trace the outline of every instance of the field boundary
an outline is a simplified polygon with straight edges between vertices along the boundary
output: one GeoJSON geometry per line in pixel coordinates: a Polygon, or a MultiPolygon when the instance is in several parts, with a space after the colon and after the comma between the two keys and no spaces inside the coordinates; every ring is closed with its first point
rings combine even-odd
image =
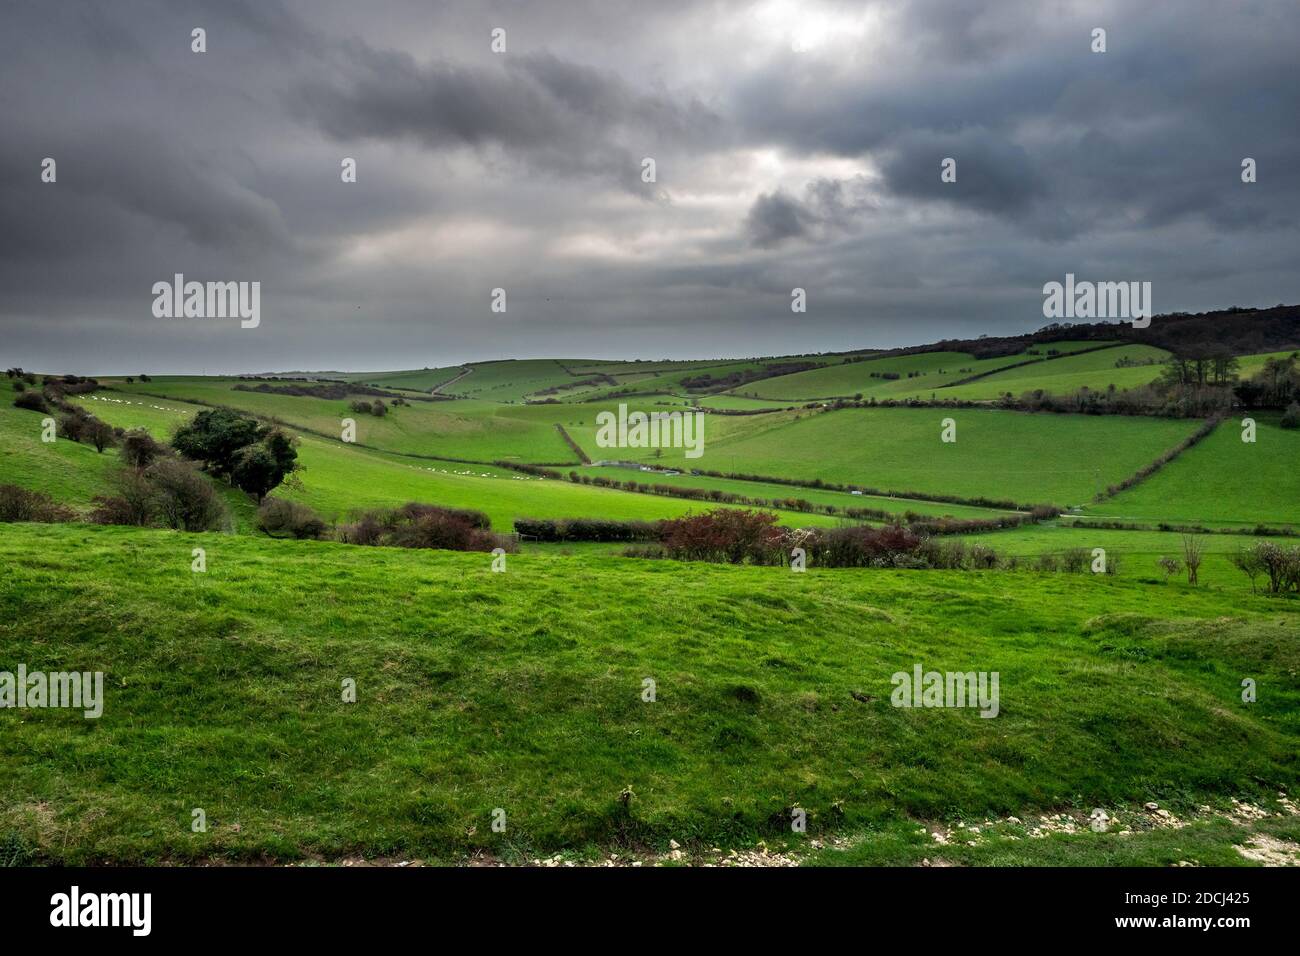
{"type": "Polygon", "coordinates": [[[573,451],[579,456],[581,463],[587,465],[591,464],[591,459],[560,423],[555,423],[554,426],[560,435],[573,451]]]}
{"type": "Polygon", "coordinates": [[[1085,516],[1063,516],[1061,527],[1084,528],[1090,530],[1131,531],[1157,533],[1236,535],[1252,537],[1300,537],[1300,529],[1290,525],[1280,527],[1258,524],[1252,527],[1214,528],[1199,524],[1188,524],[1160,521],[1153,524],[1107,519],[1090,520],[1085,516]]]}
{"type": "Polygon", "coordinates": [[[436,385],[429,389],[429,394],[448,394],[441,391],[449,386],[471,374],[473,370],[473,366],[462,366],[460,372],[456,375],[436,385]]]}
{"type": "Polygon", "coordinates": [[[1210,435],[1225,418],[1217,415],[1204,421],[1198,429],[1178,444],[1164,453],[1156,459],[1116,485],[1111,485],[1094,496],[1093,502],[1098,503],[1114,497],[1120,493],[1141,483],[1156,473],[1183,453],[1210,435]]]}
{"type": "Polygon", "coordinates": [[[1122,343],[1117,342],[1052,356],[1044,356],[986,371],[940,386],[941,389],[957,387],[1013,369],[1071,357],[1119,347],[1122,343]]]}
{"type": "MultiPolygon", "coordinates": [[[[1053,356],[1045,356],[1006,365],[934,387],[934,391],[955,387],[1012,369],[1071,357],[1119,347],[1130,343],[1116,342],[1053,356]]],[[[755,394],[749,396],[737,394],[736,397],[750,397],[765,401],[801,403],[805,402],[862,401],[850,395],[839,395],[786,399],[778,399],[755,394]]],[[[718,394],[736,394],[732,389],[718,394]]],[[[887,399],[884,401],[904,401],[904,399],[887,399]]],[[[838,367],[833,363],[824,367],[838,367]]]]}
{"type": "Polygon", "coordinates": [[[741,481],[770,483],[849,493],[856,491],[875,497],[922,501],[931,503],[964,505],[999,511],[1027,512],[1050,503],[1028,504],[1019,504],[1010,501],[937,494],[925,494],[913,492],[883,490],[861,485],[831,482],[821,479],[798,479],[742,473],[734,473],[709,470],[692,470],[690,474],[741,481]]]}

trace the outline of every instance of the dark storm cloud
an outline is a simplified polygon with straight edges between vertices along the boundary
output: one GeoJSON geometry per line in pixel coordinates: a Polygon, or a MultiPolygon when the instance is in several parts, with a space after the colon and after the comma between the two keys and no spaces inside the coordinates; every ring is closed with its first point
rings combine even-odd
{"type": "Polygon", "coordinates": [[[1223,229],[1293,225],[1300,198],[1300,178],[1283,174],[1268,189],[1243,193],[1238,175],[1241,158],[1265,153],[1268,166],[1280,173],[1300,163],[1300,129],[1278,119],[1300,111],[1300,85],[1285,79],[1294,61],[1273,31],[1300,26],[1300,8],[1252,3],[1232,16],[1196,21],[1216,8],[1206,3],[1161,7],[1115,4],[1090,12],[1082,7],[1005,4],[987,10],[929,1],[904,5],[898,29],[870,83],[838,60],[810,58],[774,62],[737,82],[734,112],[746,128],[796,151],[871,159],[881,167],[887,198],[947,204],[1006,219],[1050,240],[1079,237],[1123,218],[1155,229],[1192,216],[1223,229]],[[1108,51],[1097,55],[1088,49],[1092,26],[1108,27],[1108,51]],[[941,184],[938,166],[944,157],[958,160],[958,183],[941,184]]]}
{"type": "Polygon", "coordinates": [[[746,222],[750,236],[755,245],[766,248],[777,244],[786,239],[805,235],[809,216],[803,205],[781,192],[759,196],[750,210],[746,222]]]}
{"type": "Polygon", "coordinates": [[[640,184],[641,162],[648,150],[681,147],[703,148],[718,139],[719,118],[696,101],[676,102],[666,96],[637,92],[614,73],[567,62],[545,52],[500,56],[490,65],[443,62],[421,64],[403,52],[357,49],[354,76],[343,83],[314,83],[303,87],[293,99],[296,109],[337,141],[412,139],[433,150],[459,147],[494,148],[549,173],[614,179],[629,185],[640,184]]]}
{"type": "Polygon", "coordinates": [[[817,351],[1023,330],[1041,325],[1041,283],[1065,274],[1153,280],[1158,311],[1300,300],[1293,259],[1300,208],[1300,94],[1292,52],[1300,14],[1295,4],[1005,2],[981,6],[960,0],[643,3],[626,0],[553,2],[274,0],[10,1],[0,7],[0,309],[7,362],[70,371],[198,370],[430,365],[508,355],[678,356],[817,351]],[[203,279],[262,281],[264,323],[255,333],[196,321],[161,322],[150,315],[150,285],[179,271],[203,279]],[[487,293],[497,285],[510,289],[510,313],[490,314],[487,293]],[[792,321],[788,290],[807,288],[810,312],[792,321]],[[508,29],[509,53],[489,51],[490,28],[508,29]],[[1088,52],[1092,27],[1108,29],[1108,52],[1088,52]],[[39,182],[42,157],[58,159],[58,183],[39,182]],[[1259,183],[1240,183],[1240,161],[1258,160],[1259,183]],[[190,29],[206,28],[209,52],[190,52],[190,29]],[[357,159],[358,182],[340,183],[341,158],[357,159]],[[641,182],[642,158],[656,159],[658,182],[641,182]],[[957,182],[940,182],[943,158],[957,160],[957,182]]]}
{"type": "Polygon", "coordinates": [[[801,237],[823,240],[854,232],[863,225],[862,218],[876,205],[871,196],[871,188],[863,176],[847,180],[820,178],[806,184],[803,199],[796,199],[780,190],[760,196],[750,209],[746,221],[746,229],[750,240],[756,247],[767,248],[778,246],[786,240],[801,237]]]}

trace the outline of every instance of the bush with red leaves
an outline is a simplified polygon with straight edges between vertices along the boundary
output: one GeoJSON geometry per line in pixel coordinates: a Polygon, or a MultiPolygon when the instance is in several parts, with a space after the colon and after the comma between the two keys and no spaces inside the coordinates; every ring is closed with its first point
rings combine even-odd
{"type": "Polygon", "coordinates": [[[703,514],[668,520],[661,522],[661,541],[668,556],[682,560],[698,560],[739,564],[747,561],[760,564],[776,563],[786,541],[786,533],[776,525],[777,515],[767,512],[744,509],[715,509],[703,514]]]}

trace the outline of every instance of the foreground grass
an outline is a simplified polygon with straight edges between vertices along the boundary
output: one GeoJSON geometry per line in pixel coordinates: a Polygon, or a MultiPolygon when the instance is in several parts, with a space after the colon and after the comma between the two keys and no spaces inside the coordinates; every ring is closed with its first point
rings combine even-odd
{"type": "Polygon", "coordinates": [[[502,854],[675,840],[729,846],[789,833],[790,808],[807,810],[810,834],[1075,804],[1265,797],[1296,783],[1300,734],[1300,604],[1204,588],[1191,592],[1092,576],[918,572],[789,571],[537,554],[510,556],[507,574],[491,574],[488,556],[78,526],[4,526],[0,533],[0,669],[104,670],[107,702],[99,721],[59,710],[0,711],[0,839],[11,833],[47,862],[409,854],[444,860],[476,847],[502,854]],[[937,670],[998,670],[1002,713],[989,721],[970,710],[892,708],[890,675],[918,663],[937,670]],[[207,574],[190,572],[191,548],[207,548],[207,574]],[[1259,702],[1241,703],[1240,681],[1258,681],[1259,702]],[[192,809],[206,810],[209,832],[191,833],[192,809]],[[341,702],[343,680],[357,681],[357,703],[341,702]],[[493,808],[506,810],[506,833],[490,829],[493,808]],[[657,701],[642,702],[644,678],[657,681],[657,701]]]}
{"type": "MultiPolygon", "coordinates": [[[[1300,839],[1300,819],[1285,813],[1276,818],[1245,822],[1213,817],[1178,828],[1154,828],[1122,835],[1118,832],[1093,833],[1084,825],[1075,833],[1054,833],[1037,839],[1026,836],[1027,827],[998,826],[996,830],[980,832],[974,846],[961,839],[944,845],[936,844],[929,831],[911,824],[890,824],[857,835],[844,846],[823,848],[802,859],[806,866],[909,866],[920,865],[979,866],[1245,866],[1262,864],[1243,854],[1239,848],[1249,849],[1263,837],[1295,846],[1300,839]]],[[[1278,856],[1272,863],[1277,866],[1285,857],[1278,856]]],[[[1289,865],[1300,865],[1292,854],[1289,865]]]]}

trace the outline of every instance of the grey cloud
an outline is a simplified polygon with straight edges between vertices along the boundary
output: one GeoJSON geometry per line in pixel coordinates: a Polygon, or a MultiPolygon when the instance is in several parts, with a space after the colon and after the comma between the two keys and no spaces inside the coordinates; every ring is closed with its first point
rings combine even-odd
{"type": "Polygon", "coordinates": [[[797,199],[781,190],[759,196],[750,208],[745,221],[746,230],[750,243],[760,248],[769,248],[782,244],[785,240],[799,238],[822,241],[856,231],[862,227],[862,217],[877,206],[865,177],[859,176],[848,180],[825,178],[816,179],[806,185],[802,199],[797,199]]]}
{"type": "Polygon", "coordinates": [[[802,205],[784,193],[779,191],[760,196],[751,207],[746,222],[747,228],[752,241],[757,246],[766,248],[778,244],[785,239],[806,235],[808,214],[802,205]]]}
{"type": "Polygon", "coordinates": [[[1041,283],[1066,272],[1151,278],[1162,310],[1300,301],[1294,256],[1300,219],[1300,98],[1292,50],[1300,7],[1249,0],[1224,17],[1216,3],[974,4],[959,0],[868,3],[805,0],[785,23],[762,24],[747,1],[558,0],[544,5],[486,0],[231,0],[122,0],[108,5],[10,0],[0,7],[0,311],[8,363],[61,371],[220,370],[428,365],[512,355],[692,356],[902,345],[949,335],[1020,331],[1041,324],[1041,283]],[[186,322],[160,323],[149,314],[149,284],[173,273],[262,280],[264,321],[255,334],[186,322]],[[878,14],[857,46],[830,29],[825,46],[794,55],[780,34],[809,18],[851,16],[866,8],[878,14]],[[1087,31],[1102,20],[1111,33],[1107,55],[1087,53],[1087,31]],[[787,296],[794,285],[808,289],[810,311],[792,324],[787,296]],[[509,316],[487,313],[487,289],[510,288],[509,316]],[[511,53],[489,54],[487,29],[507,25],[511,53]],[[189,29],[208,28],[209,54],[189,53],[189,29]],[[59,159],[59,184],[38,182],[43,156],[59,159]],[[339,183],[340,157],[358,158],[358,183],[339,183]],[[1259,160],[1259,183],[1239,182],[1241,157],[1259,160]],[[939,160],[958,159],[958,184],[939,182],[939,160]],[[641,157],[657,159],[659,183],[640,183],[641,157]]]}
{"type": "Polygon", "coordinates": [[[608,178],[651,196],[654,189],[641,190],[641,159],[661,149],[700,149],[721,141],[721,119],[697,101],[678,102],[669,96],[638,91],[617,75],[560,59],[549,53],[510,54],[487,66],[447,61],[422,64],[403,52],[356,49],[353,75],[342,82],[313,82],[300,88],[291,100],[299,113],[337,141],[410,139],[435,150],[465,147],[481,150],[499,146],[508,156],[554,174],[608,178]]]}

